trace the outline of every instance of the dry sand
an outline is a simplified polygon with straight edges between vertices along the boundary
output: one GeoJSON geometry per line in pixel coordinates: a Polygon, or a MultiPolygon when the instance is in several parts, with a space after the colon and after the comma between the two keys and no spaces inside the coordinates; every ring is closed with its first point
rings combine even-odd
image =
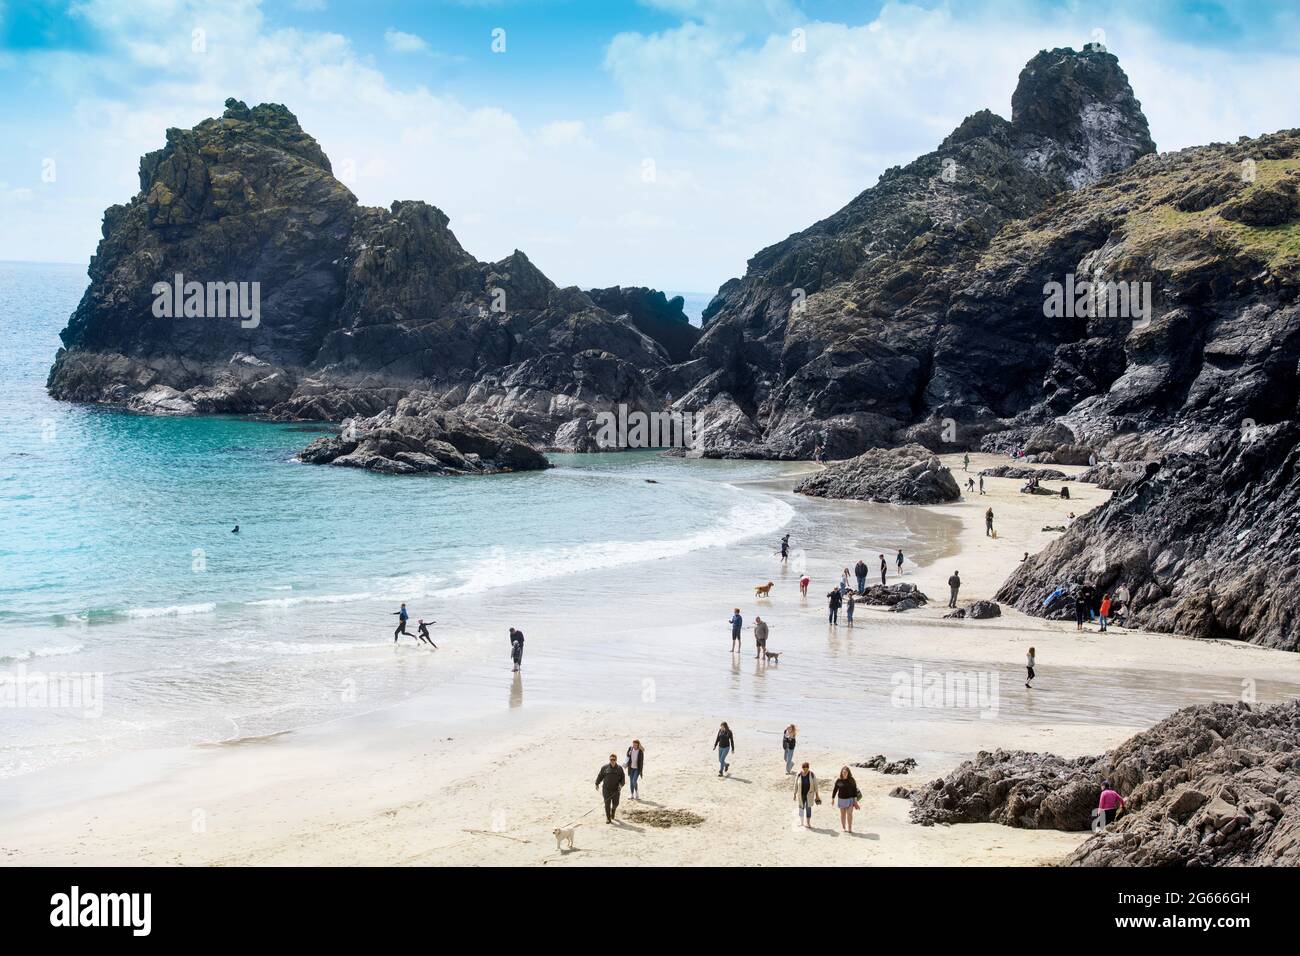
{"type": "MultiPolygon", "coordinates": [[[[263,739],[159,755],[146,771],[114,760],[51,772],[44,778],[87,795],[41,809],[21,809],[0,820],[0,861],[12,864],[143,864],[828,865],[1035,865],[1057,861],[1088,834],[1024,831],[992,825],[923,828],[908,823],[908,801],[887,796],[894,786],[914,786],[945,773],[964,757],[1001,746],[1074,754],[1099,752],[1142,728],[1119,715],[1110,723],[933,720],[905,725],[921,765],[907,777],[854,771],[864,796],[852,836],[841,833],[829,786],[840,765],[879,752],[833,752],[802,743],[797,756],[810,762],[824,785],[812,832],[795,827],[791,778],[784,774],[776,728],[738,728],[731,777],[719,779],[708,749],[720,715],[613,710],[510,711],[464,721],[434,737],[420,701],[383,714],[263,739]],[[647,772],[641,805],[624,796],[618,825],[605,825],[593,778],[611,749],[620,756],[634,735],[647,742],[647,772]],[[650,827],[628,817],[637,808],[691,811],[704,819],[698,826],[650,827]],[[576,851],[557,851],[551,829],[576,823],[576,851]]],[[[1047,623],[1009,611],[989,622],[944,622],[948,574],[961,569],[963,602],[990,597],[1024,552],[1040,550],[1055,534],[1039,530],[1097,506],[1109,493],[1072,483],[1072,501],[1019,495],[1017,480],[986,479],[987,494],[932,510],[961,520],[963,529],[952,554],[909,575],[935,602],[908,617],[903,626],[877,629],[872,638],[881,653],[1018,664],[1030,642],[1037,645],[1041,667],[1138,668],[1158,674],[1259,675],[1300,687],[1300,655],[1157,635],[1075,635],[1073,624],[1047,623]],[[993,506],[998,539],[984,536],[983,511],[993,506]]],[[[1007,459],[974,454],[970,472],[1007,459]]],[[[825,630],[824,622],[807,620],[809,635],[825,630]]],[[[961,479],[961,456],[945,459],[961,479]]]]}

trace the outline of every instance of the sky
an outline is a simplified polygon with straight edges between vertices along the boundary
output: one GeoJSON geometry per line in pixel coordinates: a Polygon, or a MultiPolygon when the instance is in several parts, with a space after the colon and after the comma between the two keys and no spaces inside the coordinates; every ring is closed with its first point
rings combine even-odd
{"type": "Polygon", "coordinates": [[[189,127],[222,111],[225,98],[284,103],[322,145],[338,174],[365,204],[386,206],[395,199],[423,199],[446,212],[463,247],[482,260],[497,260],[520,248],[561,286],[641,285],[706,293],[743,271],[748,256],[835,211],[893,167],[931,150],[966,116],[986,106],[1007,118],[1019,70],[1040,49],[1103,41],[1127,72],[1161,151],[1300,125],[1300,2],[1005,0],[858,0],[223,0],[0,0],[0,260],[86,263],[100,237],[103,209],[137,193],[139,157],[163,145],[168,127],[189,127]]]}

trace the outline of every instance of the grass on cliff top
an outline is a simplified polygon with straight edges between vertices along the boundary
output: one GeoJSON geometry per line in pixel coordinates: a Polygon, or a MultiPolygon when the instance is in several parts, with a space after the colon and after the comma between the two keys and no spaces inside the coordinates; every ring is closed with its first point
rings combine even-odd
{"type": "MultiPolygon", "coordinates": [[[[1161,250],[1173,251],[1175,255],[1198,249],[1206,259],[1229,243],[1274,271],[1295,271],[1300,269],[1300,222],[1268,227],[1252,226],[1222,218],[1218,213],[1224,203],[1198,212],[1182,212],[1168,202],[1133,210],[1126,223],[1126,242],[1159,255],[1161,250]]],[[[1257,180],[1247,190],[1259,189],[1282,178],[1288,170],[1300,169],[1300,158],[1257,161],[1257,180]]],[[[1183,264],[1188,266],[1196,264],[1190,261],[1183,264]]]]}

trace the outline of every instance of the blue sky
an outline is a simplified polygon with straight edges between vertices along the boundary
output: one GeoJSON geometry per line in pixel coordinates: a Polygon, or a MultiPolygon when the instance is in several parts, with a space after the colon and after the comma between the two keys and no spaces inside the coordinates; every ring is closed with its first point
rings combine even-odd
{"type": "Polygon", "coordinates": [[[0,259],[86,262],[97,241],[104,207],[132,197],[139,155],[162,144],[168,126],[189,126],[220,111],[225,97],[285,103],[319,141],[360,201],[383,206],[395,198],[428,200],[446,211],[461,242],[479,258],[496,259],[519,247],[562,285],[641,284],[707,292],[743,270],[747,256],[841,207],[886,169],[934,147],[966,115],[986,106],[1006,116],[1019,69],[1038,49],[1103,39],[1128,72],[1160,148],[1167,149],[1300,125],[1300,20],[1295,3],[1145,2],[854,2],[834,0],[432,0],[414,4],[387,0],[227,0],[0,0],[0,259]],[[493,51],[493,30],[504,30],[505,50],[493,51]]]}

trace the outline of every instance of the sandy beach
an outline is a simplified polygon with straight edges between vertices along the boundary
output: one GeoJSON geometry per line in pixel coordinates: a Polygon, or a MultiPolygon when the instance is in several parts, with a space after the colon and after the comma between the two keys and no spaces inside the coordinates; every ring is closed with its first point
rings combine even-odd
{"type": "MultiPolygon", "coordinates": [[[[685,625],[682,640],[699,641],[699,654],[653,660],[663,692],[630,693],[624,707],[588,706],[580,695],[553,690],[538,700],[529,656],[529,707],[503,656],[495,666],[490,693],[476,674],[458,682],[461,699],[492,698],[448,718],[444,701],[413,697],[401,705],[277,736],[90,761],[15,779],[0,822],[0,863],[17,864],[349,865],[1047,865],[1061,858],[1088,834],[1027,831],[991,825],[922,828],[908,823],[909,803],[888,792],[937,778],[980,750],[1019,748],[1069,755],[1102,752],[1183,704],[1234,697],[1246,685],[1263,700],[1300,693],[1300,656],[1248,646],[1129,632],[1075,634],[1073,626],[1028,618],[1008,609],[994,621],[945,621],[948,574],[962,572],[961,603],[990,597],[1024,553],[1040,550],[1056,533],[1040,530],[1102,504],[1110,492],[1072,483],[1072,500],[1020,495],[1015,479],[986,479],[987,494],[924,510],[952,532],[936,558],[908,567],[903,577],[930,595],[929,607],[901,615],[862,607],[852,634],[843,626],[828,634],[821,594],[830,586],[828,569],[857,559],[833,542],[805,542],[808,566],[819,568],[809,601],[801,602],[787,573],[761,611],[775,622],[771,646],[787,653],[778,669],[754,662],[748,633],[738,661],[725,655],[719,618],[685,625]],[[810,833],[795,826],[792,786],[780,757],[780,720],[698,710],[668,694],[673,668],[690,669],[698,681],[754,682],[801,726],[798,759],[809,761],[824,787],[810,833]],[[891,677],[948,661],[984,668],[998,680],[993,707],[926,712],[890,705],[891,677]],[[646,742],[647,764],[641,803],[624,794],[618,824],[606,826],[593,779],[610,752],[622,755],[633,736],[646,742]],[[840,766],[879,754],[914,757],[920,765],[906,777],[854,770],[864,796],[852,836],[841,833],[829,786],[840,766]],[[719,780],[710,748],[719,720],[730,720],[738,742],[730,776],[719,780]],[[636,818],[636,811],[685,810],[704,818],[698,825],[660,828],[636,818]],[[1024,652],[1036,645],[1040,680],[1031,692],[1021,686],[1024,652]],[[825,701],[812,655],[845,680],[825,701]],[[551,830],[577,823],[576,850],[558,852],[551,830]],[[994,509],[997,539],[984,535],[983,512],[994,509]],[[805,697],[818,700],[815,720],[800,720],[805,697]]],[[[745,578],[729,593],[704,596],[721,609],[754,584],[745,578]]],[[[1007,459],[973,454],[970,474],[1007,459]]],[[[628,662],[634,686],[645,686],[640,659],[628,662]]],[[[855,520],[851,504],[835,506],[841,523],[855,520]]],[[[963,483],[961,455],[944,458],[963,483]]],[[[600,662],[615,674],[618,658],[600,662]]]]}

